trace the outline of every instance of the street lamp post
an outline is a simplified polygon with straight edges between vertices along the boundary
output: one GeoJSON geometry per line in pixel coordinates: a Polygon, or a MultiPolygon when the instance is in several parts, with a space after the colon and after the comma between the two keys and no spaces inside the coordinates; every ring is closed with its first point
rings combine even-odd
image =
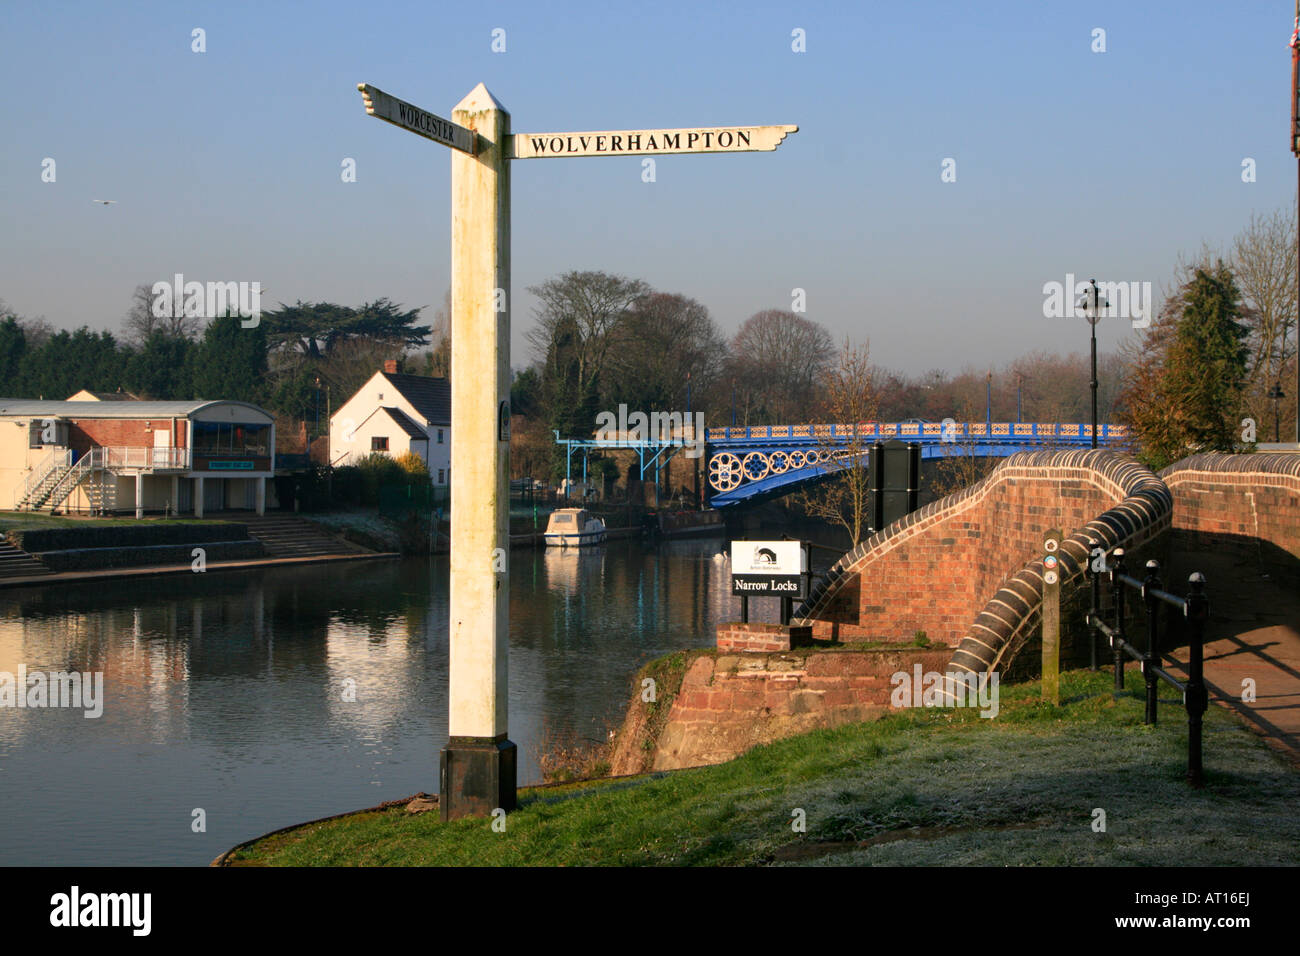
{"type": "Polygon", "coordinates": [[[1091,326],[1091,377],[1090,381],[1091,397],[1091,423],[1092,427],[1091,446],[1094,449],[1098,447],[1098,411],[1097,398],[1098,392],[1096,326],[1101,314],[1101,310],[1109,306],[1109,302],[1101,296],[1095,279],[1089,279],[1090,284],[1079,304],[1084,308],[1084,313],[1091,326]]]}
{"type": "Polygon", "coordinates": [[[987,373],[986,386],[986,424],[991,425],[991,385],[992,375],[991,370],[987,373]]]}
{"type": "Polygon", "coordinates": [[[1022,393],[1022,389],[1023,375],[1018,373],[1017,376],[1017,422],[1018,424],[1022,422],[1022,401],[1021,397],[1022,393]]]}

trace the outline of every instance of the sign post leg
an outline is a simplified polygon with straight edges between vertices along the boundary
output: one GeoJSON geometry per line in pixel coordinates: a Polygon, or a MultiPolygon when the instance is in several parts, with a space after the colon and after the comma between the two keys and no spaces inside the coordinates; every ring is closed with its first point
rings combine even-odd
{"type": "Polygon", "coordinates": [[[1059,558],[1059,545],[1064,536],[1060,528],[1048,531],[1044,544],[1045,555],[1043,574],[1044,582],[1042,604],[1042,680],[1041,693],[1042,699],[1059,706],[1060,634],[1060,576],[1063,570],[1059,558]]]}
{"type": "Polygon", "coordinates": [[[475,132],[475,154],[452,151],[452,383],[449,683],[450,687],[449,739],[440,759],[440,814],[443,820],[514,810],[516,800],[516,746],[507,739],[508,615],[508,513],[510,216],[508,151],[510,115],[481,83],[454,109],[453,122],[475,132]]]}

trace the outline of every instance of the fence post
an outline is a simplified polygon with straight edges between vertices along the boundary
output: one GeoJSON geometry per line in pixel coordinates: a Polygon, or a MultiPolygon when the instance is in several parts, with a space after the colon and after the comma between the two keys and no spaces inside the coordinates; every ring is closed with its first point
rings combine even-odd
{"type": "Polygon", "coordinates": [[[1195,572],[1189,576],[1190,593],[1184,605],[1184,612],[1190,624],[1189,647],[1189,674],[1184,697],[1188,718],[1188,782],[1196,788],[1204,787],[1203,770],[1202,737],[1203,715],[1207,708],[1208,698],[1203,677],[1203,653],[1205,621],[1208,617],[1208,599],[1204,592],[1206,580],[1202,573],[1195,572]]]}
{"type": "Polygon", "coordinates": [[[1114,563],[1111,567],[1112,594],[1116,620],[1112,642],[1114,669],[1114,692],[1117,696],[1124,691],[1124,668],[1122,643],[1124,639],[1124,622],[1125,612],[1124,585],[1120,577],[1125,573],[1124,548],[1117,548],[1113,550],[1114,563]]]}
{"type": "Polygon", "coordinates": [[[1100,612],[1100,576],[1098,571],[1093,568],[1093,552],[1101,545],[1094,539],[1088,539],[1088,553],[1085,566],[1089,577],[1091,596],[1091,604],[1089,614],[1090,626],[1089,630],[1090,638],[1090,671],[1094,672],[1098,671],[1097,652],[1097,640],[1098,632],[1094,622],[1098,619],[1100,612]]]}
{"type": "Polygon", "coordinates": [[[1145,681],[1146,701],[1144,722],[1152,726],[1157,725],[1157,701],[1158,679],[1154,669],[1159,663],[1158,611],[1159,603],[1153,592],[1160,587],[1159,570],[1159,562],[1152,558],[1146,565],[1147,574],[1143,581],[1142,594],[1146,607],[1148,630],[1147,647],[1141,664],[1145,681]]]}

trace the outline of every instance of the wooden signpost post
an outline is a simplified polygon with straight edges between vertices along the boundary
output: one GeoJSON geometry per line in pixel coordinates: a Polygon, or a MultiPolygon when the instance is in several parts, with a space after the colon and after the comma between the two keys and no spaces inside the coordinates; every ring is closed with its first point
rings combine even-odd
{"type": "Polygon", "coordinates": [[[1059,529],[1051,529],[1045,534],[1043,568],[1042,631],[1042,699],[1055,705],[1059,704],[1060,629],[1060,543],[1063,539],[1063,532],[1059,529]]]}
{"type": "Polygon", "coordinates": [[[508,617],[508,529],[510,211],[509,159],[647,155],[774,150],[796,126],[726,127],[511,135],[509,113],[480,82],[445,119],[363,83],[358,85],[368,114],[452,148],[452,384],[450,581],[449,740],[440,757],[440,814],[443,820],[514,810],[516,800],[516,748],[507,733],[508,617]]]}

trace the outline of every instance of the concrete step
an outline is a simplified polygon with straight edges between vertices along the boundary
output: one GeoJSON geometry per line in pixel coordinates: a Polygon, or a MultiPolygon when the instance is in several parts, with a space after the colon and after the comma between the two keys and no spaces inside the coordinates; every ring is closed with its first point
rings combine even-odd
{"type": "Polygon", "coordinates": [[[53,573],[30,554],[16,547],[0,538],[0,577],[20,577],[40,575],[47,575],[53,573]]]}
{"type": "Polygon", "coordinates": [[[325,531],[303,519],[285,516],[253,516],[231,518],[247,525],[250,535],[261,541],[268,557],[308,557],[344,553],[358,553],[365,550],[325,531]]]}

